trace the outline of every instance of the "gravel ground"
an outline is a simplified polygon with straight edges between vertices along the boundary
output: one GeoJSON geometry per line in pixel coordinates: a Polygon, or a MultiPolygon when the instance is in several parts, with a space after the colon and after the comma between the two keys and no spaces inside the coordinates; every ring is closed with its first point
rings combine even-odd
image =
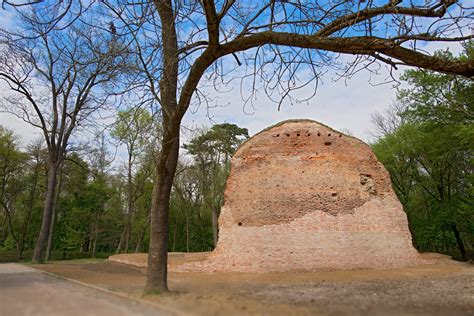
{"type": "MultiPolygon", "coordinates": [[[[187,315],[436,315],[474,315],[474,267],[469,264],[444,263],[396,269],[299,273],[268,273],[264,274],[234,273],[170,273],[169,282],[172,293],[165,295],[145,298],[167,309],[172,309],[187,315]]],[[[54,263],[35,267],[69,278],[138,298],[141,294],[145,281],[145,270],[107,261],[92,263],[54,263]]]]}
{"type": "Polygon", "coordinates": [[[474,275],[464,275],[460,276],[440,277],[432,278],[428,277],[397,280],[378,280],[351,282],[320,282],[305,285],[301,284],[283,285],[268,285],[263,288],[249,290],[245,295],[278,302],[286,302],[290,304],[313,306],[320,306],[325,313],[339,315],[474,315],[474,275]]]}

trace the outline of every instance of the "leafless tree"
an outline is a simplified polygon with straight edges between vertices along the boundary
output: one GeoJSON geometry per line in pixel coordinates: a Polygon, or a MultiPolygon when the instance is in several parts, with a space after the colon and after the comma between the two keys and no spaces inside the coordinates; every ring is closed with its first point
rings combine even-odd
{"type": "Polygon", "coordinates": [[[181,121],[191,104],[214,102],[206,92],[207,87],[224,90],[231,78],[241,78],[242,90],[249,89],[244,101],[252,102],[256,91],[263,91],[279,104],[284,100],[295,100],[292,92],[311,85],[316,90],[320,77],[328,67],[336,68],[343,78],[364,69],[375,72],[384,65],[393,70],[400,65],[414,66],[469,77],[474,76],[474,65],[472,61],[447,60],[421,51],[426,42],[462,42],[472,39],[469,29],[473,14],[472,9],[455,0],[428,0],[417,4],[395,0],[384,3],[379,1],[313,1],[295,0],[241,1],[233,0],[211,1],[156,0],[143,2],[104,1],[114,19],[114,25],[119,34],[132,39],[132,45],[141,69],[141,75],[136,78],[136,85],[146,91],[150,101],[159,105],[162,112],[163,127],[162,148],[156,159],[156,175],[151,215],[151,230],[146,293],[167,291],[168,214],[170,194],[178,157],[181,121]],[[355,56],[349,63],[340,63],[338,57],[342,54],[355,56]]]}
{"type": "Polygon", "coordinates": [[[210,104],[215,102],[205,89],[224,90],[232,78],[242,79],[241,89],[247,102],[254,100],[256,91],[263,91],[278,104],[285,100],[295,101],[294,91],[309,86],[314,88],[306,98],[312,97],[324,72],[330,67],[338,70],[341,77],[347,77],[361,70],[376,72],[385,64],[390,70],[402,65],[418,67],[468,77],[474,77],[474,63],[469,60],[449,60],[439,56],[433,56],[422,50],[424,44],[431,42],[463,42],[473,38],[468,26],[472,23],[473,11],[468,1],[446,0],[428,0],[417,2],[398,0],[377,1],[347,0],[265,0],[259,1],[241,0],[202,0],[101,1],[109,11],[111,29],[119,35],[129,39],[140,68],[140,75],[134,78],[134,86],[145,93],[142,100],[160,106],[163,127],[162,146],[156,158],[156,174],[151,215],[150,248],[145,293],[150,293],[167,291],[168,216],[170,195],[178,158],[181,121],[191,104],[210,104]],[[341,54],[353,56],[350,62],[340,63],[341,54]]]}
{"type": "Polygon", "coordinates": [[[44,210],[41,228],[36,244],[33,258],[34,262],[42,262],[53,215],[55,191],[58,172],[63,162],[65,153],[71,141],[71,136],[77,128],[86,126],[93,118],[93,114],[107,105],[107,97],[115,85],[115,81],[124,62],[121,54],[124,50],[110,31],[92,27],[91,17],[83,14],[79,16],[73,15],[72,19],[57,20],[58,12],[54,10],[49,12],[32,7],[20,10],[15,21],[17,29],[0,29],[0,80],[7,88],[7,92],[2,97],[0,105],[2,110],[18,117],[41,131],[47,146],[47,189],[44,204],[44,210]]]}
{"type": "Polygon", "coordinates": [[[137,160],[143,157],[149,141],[153,137],[151,132],[153,122],[150,113],[142,108],[130,108],[118,113],[118,118],[110,135],[120,143],[125,146],[127,154],[126,170],[127,194],[127,205],[125,217],[125,223],[120,240],[116,250],[116,254],[121,252],[125,242],[125,252],[127,253],[129,249],[131,235],[132,223],[135,210],[135,203],[141,197],[139,188],[135,182],[137,174],[137,160]]]}
{"type": "Polygon", "coordinates": [[[388,135],[392,133],[399,127],[403,124],[403,117],[402,113],[407,110],[407,105],[402,102],[398,101],[394,101],[389,108],[382,113],[376,112],[371,115],[371,120],[374,126],[374,131],[370,132],[373,137],[377,139],[388,135]]]}

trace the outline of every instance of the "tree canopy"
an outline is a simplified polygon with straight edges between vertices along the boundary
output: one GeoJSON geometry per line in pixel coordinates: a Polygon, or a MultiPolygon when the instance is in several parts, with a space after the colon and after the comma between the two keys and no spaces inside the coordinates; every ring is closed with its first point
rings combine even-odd
{"type": "MultiPolygon", "coordinates": [[[[408,88],[400,89],[397,98],[403,110],[398,113],[400,124],[384,135],[373,145],[374,151],[390,172],[394,187],[408,214],[416,243],[421,250],[450,252],[453,244],[457,245],[463,259],[468,260],[465,243],[471,243],[474,231],[473,197],[473,161],[472,150],[474,146],[474,86],[472,81],[457,77],[418,70],[408,70],[402,78],[409,84],[408,88]]],[[[468,50],[464,58],[473,59],[472,51],[468,50]]],[[[447,57],[452,58],[450,54],[443,52],[447,57]]]]}
{"type": "MultiPolygon", "coordinates": [[[[154,174],[150,213],[150,248],[145,293],[167,292],[167,253],[169,246],[169,213],[179,156],[181,125],[184,115],[192,104],[213,105],[215,101],[206,90],[223,91],[230,82],[240,79],[243,102],[254,102],[257,91],[263,91],[274,102],[309,100],[313,96],[324,73],[329,69],[336,69],[342,78],[364,70],[377,74],[384,65],[391,71],[403,65],[469,78],[474,77],[474,64],[471,58],[454,58],[441,54],[429,54],[423,50],[428,43],[447,42],[464,44],[473,37],[469,30],[472,20],[472,9],[465,0],[392,1],[343,1],[335,0],[315,1],[305,0],[273,1],[225,0],[181,1],[163,0],[131,2],[127,0],[109,1],[2,1],[3,6],[15,9],[25,33],[2,29],[0,75],[20,97],[15,104],[33,104],[30,91],[23,89],[25,68],[27,75],[44,72],[47,80],[53,107],[49,113],[56,118],[55,97],[64,100],[75,70],[83,69],[89,79],[79,80],[80,88],[71,90],[81,108],[101,99],[92,98],[85,102],[93,87],[102,82],[122,83],[114,76],[120,74],[127,78],[121,87],[139,106],[150,106],[159,112],[163,131],[160,137],[160,148],[154,158],[154,174]],[[70,61],[76,57],[80,62],[56,68],[52,65],[56,60],[47,48],[70,61]],[[49,67],[25,67],[38,50],[49,67]],[[56,41],[45,41],[51,34],[65,34],[56,41]],[[71,32],[90,40],[71,40],[71,32]],[[314,88],[302,96],[298,94],[298,90],[307,87],[314,88]],[[36,42],[43,43],[44,50],[30,48],[36,42]],[[30,45],[20,46],[15,44],[24,40],[30,45]],[[50,70],[59,70],[59,75],[50,75],[50,70]],[[19,77],[8,74],[23,71],[19,77]],[[71,44],[79,44],[76,49],[70,50],[71,44]],[[90,35],[103,34],[94,40],[90,35]],[[6,55],[13,55],[15,60],[8,59],[6,55]],[[93,48],[88,54],[82,50],[93,48]],[[117,62],[121,71],[116,72],[117,62]]],[[[52,220],[56,171],[49,177],[50,189],[45,202],[44,219],[35,258],[40,261],[44,242],[52,220]]],[[[61,136],[64,142],[66,133],[56,133],[58,125],[53,123],[51,129],[40,119],[39,125],[47,139],[52,136],[61,136]]],[[[64,115],[65,121],[72,122],[78,111],[64,115]]],[[[100,95],[105,90],[95,90],[100,95]]]]}

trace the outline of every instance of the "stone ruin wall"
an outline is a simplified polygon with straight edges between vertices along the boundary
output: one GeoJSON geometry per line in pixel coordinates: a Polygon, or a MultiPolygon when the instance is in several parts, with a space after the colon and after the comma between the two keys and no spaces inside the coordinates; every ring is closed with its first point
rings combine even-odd
{"type": "Polygon", "coordinates": [[[225,202],[219,220],[219,240],[216,248],[206,261],[178,266],[172,269],[176,271],[228,271],[257,272],[299,270],[304,271],[379,268],[414,265],[423,262],[412,245],[406,216],[401,205],[392,189],[389,175],[368,146],[358,139],[342,134],[314,121],[300,120],[283,122],[256,135],[241,146],[232,159],[231,171],[225,193],[225,202]]]}

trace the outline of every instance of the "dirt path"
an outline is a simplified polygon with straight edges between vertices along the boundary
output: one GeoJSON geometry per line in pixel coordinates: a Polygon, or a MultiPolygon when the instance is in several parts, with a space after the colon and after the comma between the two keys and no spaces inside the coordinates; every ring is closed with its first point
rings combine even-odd
{"type": "MultiPolygon", "coordinates": [[[[173,293],[163,296],[146,298],[166,307],[176,309],[185,314],[196,315],[256,315],[474,315],[474,267],[462,264],[436,264],[388,270],[344,271],[309,273],[283,273],[261,274],[227,273],[170,273],[170,287],[173,293]]],[[[135,297],[140,297],[145,281],[144,269],[105,261],[96,263],[50,264],[38,266],[40,269],[135,297]]]]}
{"type": "Polygon", "coordinates": [[[110,315],[119,316],[124,315],[166,315],[168,314],[148,304],[141,304],[135,301],[102,291],[74,283],[19,264],[0,264],[0,315],[72,315],[99,315],[103,316],[110,315]]]}

